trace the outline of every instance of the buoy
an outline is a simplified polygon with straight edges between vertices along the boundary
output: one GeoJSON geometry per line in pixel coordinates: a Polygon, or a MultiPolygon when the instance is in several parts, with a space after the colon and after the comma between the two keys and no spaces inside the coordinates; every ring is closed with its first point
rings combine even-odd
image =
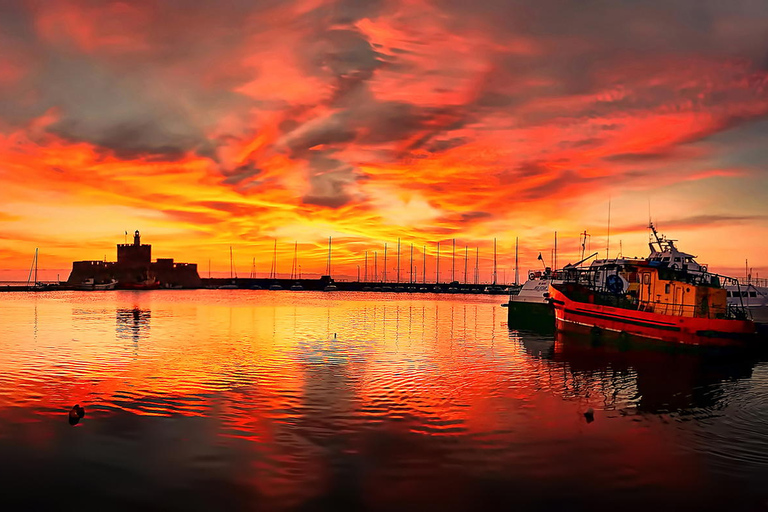
{"type": "Polygon", "coordinates": [[[334,339],[338,338],[337,337],[336,333],[334,333],[334,339]]]}
{"type": "Polygon", "coordinates": [[[73,425],[77,424],[85,415],[85,409],[78,404],[77,404],[68,412],[68,419],[70,424],[73,425]]]}
{"type": "Polygon", "coordinates": [[[584,413],[584,416],[588,424],[595,420],[594,419],[594,412],[593,408],[589,407],[584,413]]]}

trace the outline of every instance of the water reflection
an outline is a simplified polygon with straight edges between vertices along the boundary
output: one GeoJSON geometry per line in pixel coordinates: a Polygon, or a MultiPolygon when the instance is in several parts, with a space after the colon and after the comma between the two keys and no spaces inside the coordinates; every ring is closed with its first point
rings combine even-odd
{"type": "Polygon", "coordinates": [[[147,335],[150,327],[151,311],[147,309],[142,309],[137,306],[130,308],[120,308],[116,309],[116,334],[119,339],[129,339],[137,344],[142,337],[147,335]]]}
{"type": "Polygon", "coordinates": [[[760,498],[763,486],[749,480],[752,474],[766,476],[768,464],[757,456],[768,437],[761,429],[768,417],[768,367],[760,359],[729,361],[593,344],[588,340],[507,330],[497,299],[478,297],[403,297],[390,301],[382,294],[158,291],[141,294],[63,294],[35,303],[9,300],[6,309],[17,321],[6,329],[0,360],[5,371],[0,374],[0,457],[17,470],[8,484],[15,496],[34,495],[27,508],[49,508],[57,503],[33,489],[59,486],[61,460],[74,469],[64,479],[69,493],[88,493],[98,481],[97,498],[110,503],[130,497],[131,507],[161,509],[366,509],[587,508],[599,494],[602,508],[631,504],[645,508],[661,501],[670,508],[710,505],[722,494],[709,467],[726,472],[741,501],[760,498]],[[62,415],[76,402],[88,408],[88,420],[67,431],[58,430],[62,415]],[[593,406],[596,420],[588,425],[582,412],[593,406]],[[735,458],[713,452],[712,438],[735,458]],[[738,430],[727,422],[738,417],[738,430]]]}

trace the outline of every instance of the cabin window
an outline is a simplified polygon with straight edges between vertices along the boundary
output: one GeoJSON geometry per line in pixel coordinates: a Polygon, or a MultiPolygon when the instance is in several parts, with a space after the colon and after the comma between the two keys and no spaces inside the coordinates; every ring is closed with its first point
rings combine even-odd
{"type": "Polygon", "coordinates": [[[650,275],[648,274],[644,274],[643,277],[643,284],[649,285],[650,283],[650,275]]]}
{"type": "Polygon", "coordinates": [[[679,257],[675,257],[674,260],[676,262],[681,262],[681,258],[679,257]]]}
{"type": "Polygon", "coordinates": [[[750,291],[749,294],[750,297],[757,297],[757,293],[754,291],[750,291]]]}
{"type": "Polygon", "coordinates": [[[731,297],[732,295],[731,296],[731,291],[726,291],[726,297],[731,297]]]}
{"type": "Polygon", "coordinates": [[[744,292],[741,292],[741,296],[743,297],[747,297],[748,295],[746,291],[742,291],[744,292]]]}
{"type": "Polygon", "coordinates": [[[666,284],[665,285],[665,293],[668,294],[670,293],[670,284],[668,283],[666,284]]]}
{"type": "Polygon", "coordinates": [[[671,261],[670,260],[670,257],[664,257],[663,256],[662,261],[667,262],[671,261]]]}

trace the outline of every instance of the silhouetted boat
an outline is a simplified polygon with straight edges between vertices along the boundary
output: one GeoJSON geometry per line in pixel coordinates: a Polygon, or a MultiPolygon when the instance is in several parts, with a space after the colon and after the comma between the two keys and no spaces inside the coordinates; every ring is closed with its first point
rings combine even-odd
{"type": "Polygon", "coordinates": [[[75,289],[80,290],[90,291],[101,290],[112,290],[116,288],[117,282],[114,278],[107,282],[96,282],[94,278],[86,278],[83,282],[79,284],[74,286],[75,289]]]}

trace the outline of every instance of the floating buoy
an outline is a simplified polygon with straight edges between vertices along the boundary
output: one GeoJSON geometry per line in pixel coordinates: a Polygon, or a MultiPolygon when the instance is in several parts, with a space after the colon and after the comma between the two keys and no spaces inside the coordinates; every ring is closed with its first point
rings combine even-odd
{"type": "Polygon", "coordinates": [[[68,412],[68,418],[70,425],[75,425],[84,417],[85,413],[85,409],[78,404],[77,404],[68,412]]]}

